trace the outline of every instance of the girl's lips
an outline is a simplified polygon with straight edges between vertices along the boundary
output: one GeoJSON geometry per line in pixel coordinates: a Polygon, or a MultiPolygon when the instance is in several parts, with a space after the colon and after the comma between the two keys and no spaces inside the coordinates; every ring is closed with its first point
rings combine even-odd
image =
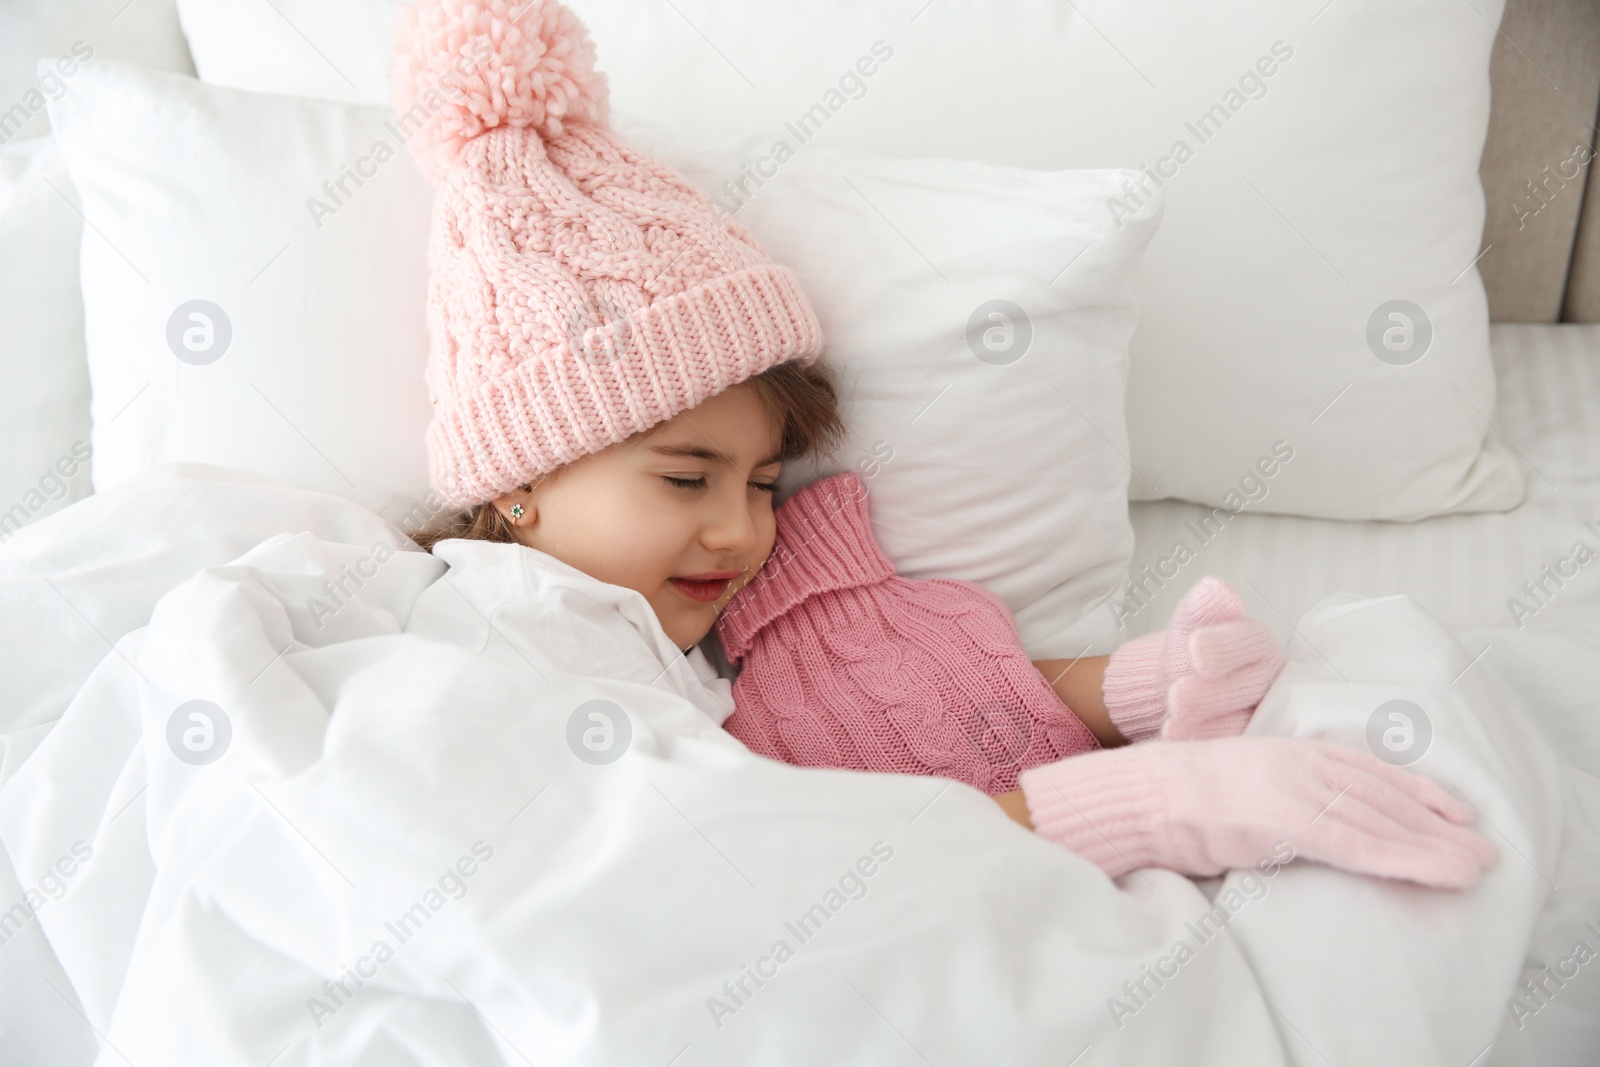
{"type": "Polygon", "coordinates": [[[731,582],[731,578],[723,578],[711,580],[696,580],[676,577],[668,580],[674,587],[693,600],[704,603],[714,602],[725,593],[731,582]]]}

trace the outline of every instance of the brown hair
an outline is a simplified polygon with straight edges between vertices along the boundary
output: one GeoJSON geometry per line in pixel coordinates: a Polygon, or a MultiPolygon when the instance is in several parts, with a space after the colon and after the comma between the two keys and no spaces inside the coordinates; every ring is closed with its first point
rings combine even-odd
{"type": "MultiPolygon", "coordinates": [[[[751,387],[771,415],[782,423],[780,456],[785,461],[832,450],[843,440],[846,430],[838,409],[838,396],[831,372],[820,359],[805,367],[794,360],[782,362],[740,383],[751,387]]],[[[416,543],[429,552],[438,541],[457,538],[516,544],[512,525],[490,501],[450,515],[412,536],[416,543]]],[[[558,476],[560,468],[541,477],[546,481],[558,476]]],[[[651,431],[646,430],[627,438],[629,442],[651,431]]],[[[531,489],[531,483],[520,488],[531,489]]]]}

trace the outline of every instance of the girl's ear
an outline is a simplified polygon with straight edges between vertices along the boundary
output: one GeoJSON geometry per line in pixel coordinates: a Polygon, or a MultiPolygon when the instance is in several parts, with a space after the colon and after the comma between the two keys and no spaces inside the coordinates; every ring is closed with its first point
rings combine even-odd
{"type": "Polygon", "coordinates": [[[532,497],[532,484],[522,486],[495,499],[492,504],[505,520],[514,526],[521,527],[532,524],[536,518],[536,510],[532,497]]]}

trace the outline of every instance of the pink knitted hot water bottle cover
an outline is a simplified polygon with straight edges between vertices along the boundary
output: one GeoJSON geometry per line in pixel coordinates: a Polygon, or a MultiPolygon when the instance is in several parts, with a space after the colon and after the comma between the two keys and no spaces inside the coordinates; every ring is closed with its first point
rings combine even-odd
{"type": "Polygon", "coordinates": [[[1005,603],[982,586],[954,579],[914,580],[898,577],[873,537],[868,517],[866,486],[858,475],[847,471],[806,487],[777,509],[775,549],[756,578],[731,601],[716,627],[729,661],[743,669],[733,685],[736,710],[723,726],[754,752],[791,764],[938,776],[963,781],[991,795],[1015,789],[1020,770],[1098,748],[1098,742],[1031,664],[1005,603]]]}

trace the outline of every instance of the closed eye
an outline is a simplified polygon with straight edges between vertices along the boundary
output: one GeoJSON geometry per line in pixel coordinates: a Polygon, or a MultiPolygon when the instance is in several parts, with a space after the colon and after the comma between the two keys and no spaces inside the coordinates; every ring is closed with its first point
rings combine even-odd
{"type": "MultiPolygon", "coordinates": [[[[707,487],[704,475],[693,478],[683,478],[671,476],[662,476],[664,480],[675,487],[687,489],[703,489],[707,487]]],[[[770,493],[775,492],[776,482],[766,483],[752,481],[748,483],[754,488],[770,493]]]]}

